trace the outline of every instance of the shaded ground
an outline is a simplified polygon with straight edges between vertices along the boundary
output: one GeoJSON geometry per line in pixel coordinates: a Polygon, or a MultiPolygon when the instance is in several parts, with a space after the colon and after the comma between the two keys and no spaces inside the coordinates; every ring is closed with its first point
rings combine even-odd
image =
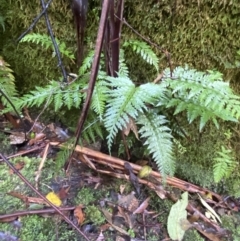
{"type": "MultiPolygon", "coordinates": [[[[185,232],[183,240],[240,240],[240,228],[236,225],[240,221],[239,210],[239,200],[228,197],[224,199],[211,191],[177,179],[168,179],[164,185],[158,174],[150,170],[147,175],[139,177],[141,166],[132,164],[103,154],[92,146],[84,149],[78,148],[66,174],[62,167],[62,160],[68,156],[68,152],[62,152],[62,158],[55,159],[60,148],[55,141],[63,141],[62,130],[53,126],[47,126],[28,142],[20,143],[24,135],[20,130],[13,132],[4,131],[1,135],[2,152],[6,157],[16,153],[16,157],[8,159],[14,166],[30,183],[59,208],[63,210],[63,216],[59,215],[46,202],[27,186],[25,182],[20,180],[18,173],[11,168],[1,159],[0,166],[0,240],[78,240],[86,240],[81,233],[75,229],[74,225],[90,240],[139,240],[170,240],[168,226],[168,218],[172,205],[181,198],[181,194],[185,191],[189,192],[188,211],[188,220],[174,225],[185,232]],[[196,192],[202,193],[204,198],[221,219],[222,225],[213,215],[207,216],[206,211],[210,211],[199,198],[196,192]],[[70,223],[66,222],[66,218],[70,219],[70,223]],[[15,139],[20,139],[17,145],[15,139]]],[[[4,123],[6,119],[2,119],[2,130],[5,130],[4,123]]]]}

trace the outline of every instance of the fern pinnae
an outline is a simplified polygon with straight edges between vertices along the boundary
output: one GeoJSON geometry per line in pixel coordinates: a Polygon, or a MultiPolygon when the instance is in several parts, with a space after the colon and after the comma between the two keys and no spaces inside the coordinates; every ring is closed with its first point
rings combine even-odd
{"type": "Polygon", "coordinates": [[[166,107],[175,107],[175,114],[179,113],[183,111],[187,110],[188,114],[188,119],[192,122],[195,118],[200,117],[200,131],[209,120],[213,120],[214,124],[217,124],[215,116],[224,120],[237,121],[237,119],[240,115],[240,104],[239,97],[233,94],[230,88],[228,83],[223,82],[222,75],[217,72],[212,72],[206,73],[194,70],[189,70],[186,66],[185,68],[177,67],[172,74],[173,78],[170,77],[171,75],[169,70],[165,70],[164,75],[165,82],[164,85],[172,91],[173,96],[167,104],[166,107]]]}
{"type": "Polygon", "coordinates": [[[93,50],[89,51],[89,52],[86,58],[84,59],[82,64],[80,68],[79,69],[79,74],[80,76],[86,73],[87,70],[90,69],[91,66],[93,61],[94,54],[94,50],[93,50]]]}
{"type": "Polygon", "coordinates": [[[104,83],[103,81],[98,81],[96,85],[95,86],[94,91],[91,102],[91,109],[92,109],[99,115],[100,121],[103,121],[103,116],[104,114],[107,97],[105,94],[109,89],[107,87],[104,83]]]}
{"type": "Polygon", "coordinates": [[[166,125],[167,121],[165,116],[158,115],[152,111],[150,111],[146,114],[142,114],[138,117],[137,124],[143,126],[139,129],[139,133],[141,138],[145,139],[144,145],[147,145],[147,148],[152,155],[154,160],[156,163],[161,173],[164,177],[167,175],[173,175],[175,168],[175,162],[174,158],[173,151],[172,135],[170,133],[170,129],[166,125]]]}
{"type": "MultiPolygon", "coordinates": [[[[53,48],[53,44],[51,39],[50,36],[49,36],[45,34],[35,33],[30,33],[32,34],[28,34],[22,38],[20,42],[30,42],[38,44],[40,44],[46,49],[50,48],[49,47],[53,48]]],[[[61,53],[62,54],[70,59],[74,59],[74,55],[71,51],[66,48],[66,44],[64,42],[62,43],[56,38],[55,38],[57,45],[58,43],[59,50],[61,53]]]]}
{"type": "Polygon", "coordinates": [[[227,149],[223,146],[221,146],[221,151],[217,152],[217,156],[214,159],[214,163],[215,161],[213,168],[214,180],[215,182],[219,182],[221,179],[225,177],[226,178],[231,174],[234,169],[236,165],[236,161],[234,159],[232,155],[232,151],[229,149],[227,149]]]}
{"type": "Polygon", "coordinates": [[[140,54],[143,59],[148,63],[156,68],[157,71],[159,71],[159,67],[158,66],[159,60],[155,53],[153,51],[150,47],[149,45],[144,42],[136,40],[128,40],[130,41],[125,41],[123,45],[125,47],[130,46],[136,53],[140,54]]]}

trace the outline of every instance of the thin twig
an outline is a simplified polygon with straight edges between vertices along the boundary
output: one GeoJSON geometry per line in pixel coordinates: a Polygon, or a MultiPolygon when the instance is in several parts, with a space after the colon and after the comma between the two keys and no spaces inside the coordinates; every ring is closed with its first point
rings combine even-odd
{"type": "Polygon", "coordinates": [[[55,206],[44,196],[35,188],[34,188],[28,180],[19,172],[9,160],[7,160],[5,156],[1,153],[0,154],[1,158],[3,159],[5,163],[9,166],[20,179],[39,196],[50,206],[58,213],[62,216],[64,220],[78,231],[78,233],[82,235],[86,240],[90,241],[84,233],[68,218],[60,209],[55,206]]]}
{"type": "MultiPolygon", "coordinates": [[[[49,208],[45,209],[31,210],[19,211],[14,213],[8,214],[0,215],[0,221],[11,220],[16,219],[17,217],[29,215],[43,214],[47,214],[56,213],[56,210],[52,208],[49,208]]],[[[70,211],[75,209],[75,207],[60,207],[59,210],[64,211],[70,211]]]]}
{"type": "Polygon", "coordinates": [[[65,68],[64,68],[60,53],[59,49],[54,36],[52,29],[52,27],[49,20],[46,7],[44,0],[41,0],[42,8],[44,12],[45,19],[48,31],[52,41],[54,48],[54,50],[56,54],[58,61],[58,65],[61,69],[63,77],[63,80],[66,84],[67,82],[67,74],[65,68]]]}
{"type": "Polygon", "coordinates": [[[36,174],[35,180],[36,184],[35,185],[36,189],[38,189],[38,184],[41,173],[41,171],[43,167],[46,160],[49,148],[49,144],[48,142],[45,148],[43,156],[39,165],[38,170],[36,174]]]}
{"type": "MultiPolygon", "coordinates": [[[[79,119],[75,136],[75,141],[74,146],[76,146],[79,140],[80,136],[82,132],[83,126],[87,116],[90,105],[91,99],[93,92],[98,72],[101,52],[103,43],[103,38],[105,31],[107,19],[110,0],[104,0],[103,3],[102,11],[99,26],[97,38],[96,42],[95,53],[91,71],[91,73],[88,87],[86,99],[82,110],[79,119]]],[[[74,149],[73,149],[71,154],[64,166],[65,166],[65,170],[67,170],[71,161],[73,157],[74,149]]]]}
{"type": "Polygon", "coordinates": [[[47,10],[50,4],[53,0],[49,0],[47,4],[45,5],[45,9],[43,9],[43,11],[35,18],[33,22],[30,26],[25,32],[21,34],[19,38],[17,40],[18,43],[24,36],[26,36],[27,33],[30,32],[40,19],[45,13],[47,10]]]}

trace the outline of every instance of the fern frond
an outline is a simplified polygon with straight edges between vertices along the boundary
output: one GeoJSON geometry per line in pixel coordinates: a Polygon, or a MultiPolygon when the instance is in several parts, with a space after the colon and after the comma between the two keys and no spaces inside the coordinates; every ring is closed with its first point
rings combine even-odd
{"type": "Polygon", "coordinates": [[[91,102],[91,109],[98,115],[101,122],[103,121],[103,116],[104,114],[107,97],[105,94],[105,93],[109,90],[103,81],[98,81],[95,86],[91,102]]]}
{"type": "Polygon", "coordinates": [[[86,58],[84,60],[80,68],[79,69],[79,74],[80,76],[86,73],[87,70],[89,70],[92,64],[94,55],[94,50],[91,50],[88,54],[86,58]]]}
{"type": "Polygon", "coordinates": [[[142,126],[139,131],[141,138],[145,139],[144,145],[146,145],[148,150],[152,154],[153,158],[157,165],[160,171],[163,176],[169,175],[173,175],[175,168],[175,162],[173,153],[173,149],[172,136],[170,133],[171,129],[166,126],[167,121],[165,116],[159,115],[151,111],[147,114],[142,114],[138,117],[137,124],[142,126]]]}
{"type": "Polygon", "coordinates": [[[217,157],[213,158],[215,163],[213,167],[214,180],[215,182],[219,182],[222,178],[227,177],[225,178],[229,177],[229,176],[235,168],[236,166],[236,162],[233,157],[232,155],[232,151],[228,149],[224,149],[226,148],[223,146],[221,147],[221,151],[217,152],[217,157]]]}
{"type": "Polygon", "coordinates": [[[129,40],[124,42],[123,46],[126,47],[128,46],[132,48],[134,52],[138,53],[146,62],[155,67],[158,72],[159,70],[159,66],[158,68],[159,61],[156,55],[150,47],[149,45],[148,45],[144,42],[136,40],[129,40]]]}
{"type": "Polygon", "coordinates": [[[129,71],[127,66],[125,62],[124,51],[123,49],[120,49],[119,64],[119,76],[126,77],[130,76],[129,75],[129,71]]]}
{"type": "Polygon", "coordinates": [[[101,137],[99,138],[103,139],[103,128],[102,124],[101,124],[99,119],[94,112],[89,112],[87,119],[85,122],[83,132],[83,140],[87,141],[88,143],[92,143],[96,142],[96,137],[101,137]]]}
{"type": "Polygon", "coordinates": [[[108,83],[106,84],[110,90],[105,93],[107,96],[107,101],[106,112],[104,120],[104,124],[109,134],[107,137],[109,150],[111,148],[112,142],[118,131],[125,127],[129,120],[129,115],[135,120],[140,112],[141,113],[145,110],[147,110],[147,104],[153,104],[159,98],[164,95],[164,89],[160,85],[156,85],[152,83],[143,84],[137,88],[130,79],[125,77],[120,77],[116,78],[110,77],[107,79],[108,83]],[[113,87],[115,89],[110,89],[113,87]]]}
{"type": "MultiPolygon", "coordinates": [[[[47,34],[31,33],[33,34],[28,34],[24,37],[22,38],[20,42],[30,42],[34,43],[39,44],[46,49],[50,48],[50,46],[53,50],[53,44],[51,39],[50,36],[46,35],[47,34]]],[[[74,55],[71,50],[67,49],[66,45],[64,42],[60,42],[56,37],[55,39],[57,44],[60,52],[62,54],[70,59],[74,59],[74,55]]]]}
{"type": "Polygon", "coordinates": [[[70,85],[62,86],[59,82],[55,81],[51,81],[47,86],[43,87],[35,87],[35,90],[29,91],[31,92],[25,95],[16,102],[16,105],[19,109],[24,107],[25,106],[31,107],[36,106],[38,107],[45,103],[48,107],[53,102],[54,110],[57,111],[62,107],[65,106],[69,109],[73,107],[79,107],[80,104],[83,98],[83,94],[79,91],[82,88],[83,84],[81,81],[76,82],[70,85]]]}
{"type": "MultiPolygon", "coordinates": [[[[12,75],[13,71],[11,69],[9,64],[3,60],[3,59],[0,55],[0,88],[8,98],[13,100],[18,95],[15,84],[15,79],[13,73],[12,75]]],[[[2,100],[1,100],[5,107],[10,107],[10,106],[7,99],[6,98],[2,98],[2,100]]]]}
{"type": "Polygon", "coordinates": [[[187,111],[188,120],[190,123],[200,116],[200,131],[210,119],[218,127],[217,117],[225,120],[236,121],[240,116],[240,101],[238,96],[234,95],[228,83],[224,82],[222,79],[222,74],[215,71],[209,71],[206,73],[187,68],[177,67],[173,72],[170,78],[170,71],[167,69],[164,73],[164,80],[163,85],[171,91],[173,96],[168,102],[166,108],[175,107],[174,115],[183,111],[187,111]]]}
{"type": "Polygon", "coordinates": [[[19,100],[17,104],[18,108],[22,108],[25,106],[31,107],[34,106],[40,107],[38,106],[42,105],[47,100],[49,105],[54,99],[54,95],[53,94],[58,92],[60,90],[60,86],[58,82],[54,81],[50,81],[52,82],[48,85],[44,87],[35,87],[35,90],[30,91],[30,93],[25,95],[21,98],[19,100]]]}

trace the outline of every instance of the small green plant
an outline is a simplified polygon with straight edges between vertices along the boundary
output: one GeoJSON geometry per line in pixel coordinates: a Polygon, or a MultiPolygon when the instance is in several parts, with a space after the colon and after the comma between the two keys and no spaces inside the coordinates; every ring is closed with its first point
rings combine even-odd
{"type": "MultiPolygon", "coordinates": [[[[165,69],[160,84],[148,83],[142,84],[137,86],[128,75],[129,71],[124,60],[124,52],[120,51],[120,63],[119,76],[115,78],[108,76],[105,72],[100,69],[93,95],[88,118],[85,124],[85,128],[83,133],[88,140],[95,141],[95,137],[106,137],[109,150],[111,150],[114,140],[119,132],[128,125],[131,118],[137,124],[139,136],[156,163],[162,175],[173,175],[175,170],[175,158],[173,150],[173,139],[171,125],[173,121],[169,115],[169,112],[177,115],[184,111],[187,115],[187,119],[190,124],[197,119],[199,119],[199,130],[202,131],[207,122],[212,121],[218,129],[219,127],[218,118],[224,120],[237,122],[240,115],[240,105],[239,96],[235,95],[227,82],[222,79],[222,74],[216,71],[209,70],[204,72],[186,67],[178,67],[173,70],[165,69]]],[[[20,98],[16,103],[17,107],[30,106],[51,105],[56,112],[65,107],[69,109],[74,108],[80,108],[86,96],[85,91],[88,86],[89,69],[91,65],[94,53],[90,51],[79,71],[80,75],[78,79],[68,85],[64,85],[54,80],[44,87],[38,87],[34,90],[20,98]]],[[[129,47],[141,55],[146,62],[152,64],[158,71],[158,60],[155,54],[147,44],[137,41],[128,41],[123,44],[123,47],[129,47]]],[[[40,43],[46,47],[50,46],[49,40],[46,36],[32,35],[26,40],[40,43]]],[[[225,176],[230,169],[224,168],[220,175],[215,165],[216,181],[225,176]]],[[[60,48],[61,53],[65,51],[64,48],[60,48]]],[[[225,165],[230,165],[227,159],[225,165]]]]}
{"type": "Polygon", "coordinates": [[[3,95],[1,99],[1,100],[3,104],[7,107],[11,106],[8,100],[12,100],[18,96],[18,95],[15,84],[15,80],[12,69],[11,69],[9,64],[0,56],[0,88],[2,92],[6,95],[8,99],[6,99],[3,95]]]}
{"type": "MultiPolygon", "coordinates": [[[[51,48],[49,47],[53,48],[52,40],[51,40],[50,36],[49,36],[45,34],[31,33],[33,34],[29,34],[22,38],[20,42],[30,42],[38,44],[40,44],[46,49],[51,48]]],[[[70,59],[74,59],[74,55],[71,50],[67,49],[66,44],[63,42],[59,43],[61,42],[56,38],[55,39],[58,45],[59,50],[61,53],[63,55],[70,59]]],[[[55,52],[53,52],[53,57],[55,56],[55,52]]]]}
{"type": "Polygon", "coordinates": [[[228,178],[231,174],[232,172],[235,168],[237,163],[234,159],[232,154],[232,150],[228,149],[226,149],[223,145],[221,148],[221,151],[217,152],[217,156],[214,159],[214,164],[213,168],[214,180],[215,182],[219,182],[223,177],[228,178]]]}

